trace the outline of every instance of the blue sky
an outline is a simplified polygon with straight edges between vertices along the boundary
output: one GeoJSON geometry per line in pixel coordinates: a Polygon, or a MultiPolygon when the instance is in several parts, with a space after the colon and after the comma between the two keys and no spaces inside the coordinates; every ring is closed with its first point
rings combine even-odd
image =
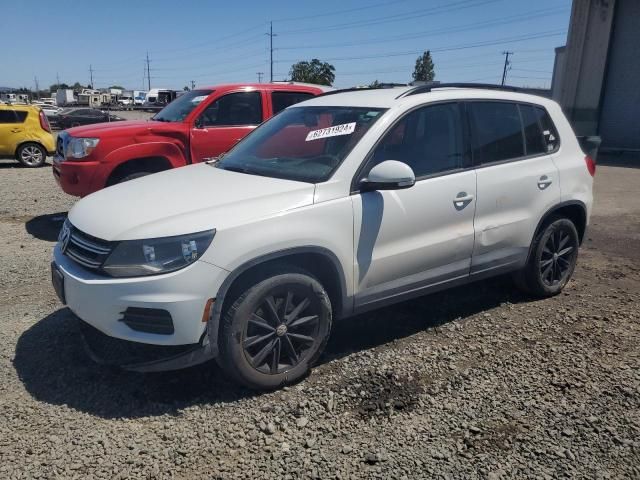
{"type": "Polygon", "coordinates": [[[2,29],[5,39],[17,39],[9,43],[0,63],[0,86],[33,88],[36,75],[42,89],[57,81],[89,83],[89,65],[94,69],[94,86],[103,87],[119,84],[132,89],[142,89],[145,54],[150,53],[152,87],[181,88],[193,81],[198,85],[257,80],[257,72],[264,72],[264,80],[269,78],[269,20],[274,22],[274,80],[285,79],[293,62],[314,58],[328,61],[336,67],[336,87],[345,87],[369,83],[375,80],[390,82],[410,81],[416,57],[420,51],[430,49],[434,59],[437,81],[473,81],[495,83],[501,80],[504,50],[514,51],[508,84],[549,87],[553,68],[554,48],[565,43],[571,8],[571,0],[368,0],[305,2],[299,0],[224,2],[185,0],[87,2],[70,0],[23,0],[2,5],[2,29]]]}

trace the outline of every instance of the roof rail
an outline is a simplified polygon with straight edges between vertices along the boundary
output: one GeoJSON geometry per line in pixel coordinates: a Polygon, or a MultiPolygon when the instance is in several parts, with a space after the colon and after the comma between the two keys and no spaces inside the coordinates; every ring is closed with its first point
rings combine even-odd
{"type": "Polygon", "coordinates": [[[394,83],[381,83],[376,86],[372,87],[354,87],[329,91],[324,93],[318,96],[323,96],[336,94],[340,93],[360,91],[376,90],[381,89],[386,89],[398,87],[406,87],[408,84],[394,83]]]}
{"type": "Polygon", "coordinates": [[[400,98],[412,95],[431,92],[433,89],[448,88],[470,88],[481,89],[500,90],[516,92],[523,91],[523,89],[518,87],[503,85],[476,83],[447,83],[433,82],[431,83],[417,86],[400,94],[397,98],[400,98]]]}

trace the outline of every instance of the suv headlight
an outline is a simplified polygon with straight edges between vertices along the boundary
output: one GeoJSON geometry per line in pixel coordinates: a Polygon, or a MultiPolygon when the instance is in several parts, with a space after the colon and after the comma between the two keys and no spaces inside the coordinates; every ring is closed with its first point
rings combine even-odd
{"type": "Polygon", "coordinates": [[[74,158],[78,159],[83,158],[87,156],[95,149],[99,142],[99,138],[71,137],[70,137],[67,145],[66,156],[68,158],[74,158]]]}
{"type": "Polygon", "coordinates": [[[123,241],[119,242],[107,259],[102,267],[105,272],[114,277],[130,277],[154,275],[171,272],[183,268],[197,260],[208,248],[215,234],[215,229],[207,231],[178,236],[140,240],[123,241]]]}

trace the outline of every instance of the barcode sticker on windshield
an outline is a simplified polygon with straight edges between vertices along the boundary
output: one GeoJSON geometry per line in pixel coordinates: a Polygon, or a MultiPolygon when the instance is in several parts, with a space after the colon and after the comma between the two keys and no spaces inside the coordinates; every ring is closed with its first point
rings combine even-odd
{"type": "Polygon", "coordinates": [[[310,141],[319,139],[324,138],[336,136],[347,135],[351,134],[355,131],[356,122],[351,122],[353,123],[342,124],[309,132],[307,136],[305,141],[310,141]]]}

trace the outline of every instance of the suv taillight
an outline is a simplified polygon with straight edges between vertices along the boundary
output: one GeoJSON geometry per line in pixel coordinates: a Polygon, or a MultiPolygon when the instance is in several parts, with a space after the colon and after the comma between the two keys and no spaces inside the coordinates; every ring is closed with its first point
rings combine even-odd
{"type": "Polygon", "coordinates": [[[586,155],[585,158],[586,165],[589,172],[592,177],[594,177],[596,172],[596,162],[588,155],[586,155]]]}
{"type": "Polygon", "coordinates": [[[39,119],[41,128],[47,132],[51,132],[50,124],[49,123],[47,118],[45,114],[42,110],[40,110],[39,115],[39,119]]]}

